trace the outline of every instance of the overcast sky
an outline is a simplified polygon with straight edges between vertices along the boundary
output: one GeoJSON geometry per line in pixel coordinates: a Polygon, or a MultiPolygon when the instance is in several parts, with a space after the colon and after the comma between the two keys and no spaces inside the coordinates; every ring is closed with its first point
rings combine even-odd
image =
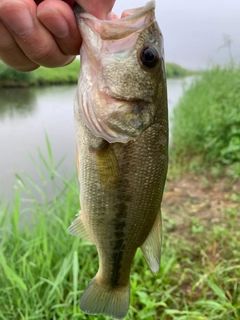
{"type": "MultiPolygon", "coordinates": [[[[165,56],[167,62],[175,62],[180,64],[185,67],[195,69],[204,68],[214,61],[218,63],[224,63],[228,61],[230,56],[228,48],[220,48],[226,43],[226,39],[230,39],[231,45],[231,52],[234,59],[240,61],[240,0],[156,0],[156,15],[159,26],[163,33],[165,46],[165,56]]],[[[137,7],[145,5],[148,0],[117,0],[113,10],[119,15],[125,9],[137,7]]]]}

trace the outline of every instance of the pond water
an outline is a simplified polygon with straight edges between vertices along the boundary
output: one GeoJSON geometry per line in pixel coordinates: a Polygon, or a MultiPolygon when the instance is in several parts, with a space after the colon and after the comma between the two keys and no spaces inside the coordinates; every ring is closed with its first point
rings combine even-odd
{"type": "MultiPolygon", "coordinates": [[[[55,165],[64,157],[64,161],[58,169],[58,173],[69,179],[75,172],[75,140],[73,120],[73,102],[75,86],[53,86],[55,87],[18,89],[0,89],[0,202],[11,205],[13,201],[15,186],[17,181],[16,174],[22,176],[25,172],[41,189],[43,182],[43,177],[39,179],[38,170],[45,171],[43,161],[39,158],[39,149],[46,160],[48,158],[47,154],[46,133],[50,141],[55,165]]],[[[168,93],[170,117],[171,117],[172,111],[183,91],[183,81],[188,85],[192,81],[192,77],[183,79],[172,79],[168,80],[168,93]]],[[[51,189],[47,189],[48,199],[51,200],[51,189]]],[[[42,174],[47,178],[47,173],[42,174]]]]}

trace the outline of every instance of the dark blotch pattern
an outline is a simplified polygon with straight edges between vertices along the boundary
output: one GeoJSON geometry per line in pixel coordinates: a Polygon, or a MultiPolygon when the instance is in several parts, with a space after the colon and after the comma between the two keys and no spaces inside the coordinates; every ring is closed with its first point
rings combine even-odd
{"type": "MultiPolygon", "coordinates": [[[[114,221],[114,236],[115,240],[114,242],[112,259],[113,263],[112,265],[113,269],[112,275],[110,281],[112,286],[114,287],[119,285],[120,276],[121,276],[123,256],[125,248],[126,234],[126,228],[127,214],[128,210],[127,203],[131,200],[131,196],[126,194],[127,187],[128,183],[127,179],[122,179],[119,183],[118,203],[116,206],[116,213],[114,221]]],[[[123,177],[124,177],[128,170],[128,165],[121,169],[124,170],[123,177]]]]}

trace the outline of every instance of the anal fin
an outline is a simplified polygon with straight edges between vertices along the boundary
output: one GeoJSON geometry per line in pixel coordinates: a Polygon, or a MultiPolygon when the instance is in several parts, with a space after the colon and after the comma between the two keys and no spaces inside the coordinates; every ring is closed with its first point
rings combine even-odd
{"type": "Polygon", "coordinates": [[[84,224],[82,212],[81,214],[81,211],[76,215],[77,217],[72,223],[68,229],[69,234],[79,237],[89,242],[94,243],[93,239],[92,238],[89,234],[84,224]]]}
{"type": "Polygon", "coordinates": [[[155,273],[159,270],[160,265],[161,253],[161,224],[162,226],[161,219],[161,211],[160,211],[156,218],[156,219],[152,228],[147,238],[141,247],[142,252],[152,272],[155,273]]]}

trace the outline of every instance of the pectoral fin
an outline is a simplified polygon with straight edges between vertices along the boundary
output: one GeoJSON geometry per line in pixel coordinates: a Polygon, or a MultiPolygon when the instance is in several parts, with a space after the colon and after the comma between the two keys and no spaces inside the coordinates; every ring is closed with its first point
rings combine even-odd
{"type": "Polygon", "coordinates": [[[144,243],[142,244],[141,248],[142,252],[145,257],[148,264],[152,272],[155,273],[159,270],[160,265],[161,251],[161,211],[160,211],[148,236],[144,243]]]}
{"type": "Polygon", "coordinates": [[[81,211],[76,215],[77,217],[72,223],[68,229],[69,234],[79,237],[89,242],[94,243],[93,239],[92,238],[89,234],[84,224],[83,217],[81,211]]]}
{"type": "Polygon", "coordinates": [[[103,140],[105,144],[101,144],[98,148],[93,149],[95,153],[96,165],[97,170],[100,183],[101,183],[104,188],[109,189],[116,187],[117,184],[119,180],[119,169],[116,157],[114,152],[108,142],[103,140]]]}

